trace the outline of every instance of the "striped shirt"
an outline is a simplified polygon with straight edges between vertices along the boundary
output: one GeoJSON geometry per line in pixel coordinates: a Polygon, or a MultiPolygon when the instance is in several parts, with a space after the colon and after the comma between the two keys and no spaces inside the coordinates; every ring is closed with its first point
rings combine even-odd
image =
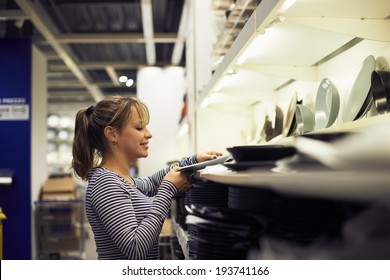
{"type": "MultiPolygon", "coordinates": [[[[158,241],[163,223],[170,209],[170,203],[177,191],[176,187],[170,182],[162,179],[173,166],[170,166],[146,178],[132,178],[135,183],[135,187],[117,174],[103,167],[95,167],[90,169],[85,202],[86,214],[94,235],[98,259],[160,259],[158,241]]],[[[196,157],[192,156],[181,161],[178,166],[185,166],[197,163],[196,157]]]]}

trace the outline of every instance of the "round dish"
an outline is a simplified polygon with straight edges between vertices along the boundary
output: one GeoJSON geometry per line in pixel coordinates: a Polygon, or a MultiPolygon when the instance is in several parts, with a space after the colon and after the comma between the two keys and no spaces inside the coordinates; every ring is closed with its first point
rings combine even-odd
{"type": "Polygon", "coordinates": [[[267,161],[278,160],[287,156],[293,155],[296,151],[294,147],[278,145],[255,145],[251,146],[244,145],[246,146],[237,146],[226,148],[236,162],[249,161],[267,161]]]}
{"type": "Polygon", "coordinates": [[[338,91],[335,85],[328,78],[324,78],[320,83],[317,92],[315,106],[315,123],[317,129],[323,129],[331,126],[336,120],[339,113],[340,105],[340,99],[338,91]]]}
{"type": "Polygon", "coordinates": [[[290,103],[286,116],[286,117],[283,130],[283,136],[289,136],[293,133],[293,129],[296,124],[295,115],[296,108],[297,104],[297,93],[295,92],[292,97],[290,103]]]}
{"type": "Polygon", "coordinates": [[[388,71],[373,71],[371,77],[371,90],[374,101],[375,106],[379,114],[383,114],[390,111],[390,72],[388,71]]]}
{"type": "Polygon", "coordinates": [[[359,72],[347,97],[347,99],[344,105],[342,117],[342,121],[345,122],[354,121],[356,118],[366,98],[369,93],[369,91],[371,84],[371,73],[375,70],[376,62],[374,56],[370,55],[364,60],[362,64],[359,72]]]}
{"type": "Polygon", "coordinates": [[[231,159],[231,156],[227,155],[228,156],[222,156],[215,159],[202,162],[191,165],[185,166],[180,168],[180,171],[187,172],[193,172],[202,169],[206,168],[205,167],[214,165],[221,164],[231,159]]]}
{"type": "Polygon", "coordinates": [[[299,133],[304,133],[312,131],[315,125],[314,114],[310,107],[303,105],[297,105],[295,116],[296,116],[297,128],[299,133]]]}
{"type": "Polygon", "coordinates": [[[370,109],[373,103],[373,97],[371,87],[369,91],[369,92],[359,112],[355,118],[355,120],[363,118],[368,112],[370,109]]]}

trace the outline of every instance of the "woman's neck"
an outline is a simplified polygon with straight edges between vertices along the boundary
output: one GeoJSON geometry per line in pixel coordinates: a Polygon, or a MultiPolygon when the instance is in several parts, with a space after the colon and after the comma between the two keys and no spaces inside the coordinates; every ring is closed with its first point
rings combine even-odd
{"type": "Polygon", "coordinates": [[[122,177],[128,181],[132,184],[134,184],[133,180],[132,179],[129,174],[129,170],[130,164],[123,162],[121,162],[117,160],[113,160],[109,158],[103,158],[103,159],[100,165],[101,166],[117,174],[122,177]]]}

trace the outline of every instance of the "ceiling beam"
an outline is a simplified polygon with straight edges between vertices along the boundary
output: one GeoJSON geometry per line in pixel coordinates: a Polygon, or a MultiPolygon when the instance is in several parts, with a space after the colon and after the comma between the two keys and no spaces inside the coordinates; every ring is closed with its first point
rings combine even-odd
{"type": "Polygon", "coordinates": [[[113,84],[117,86],[120,86],[121,85],[119,81],[119,78],[114,68],[115,67],[110,66],[106,66],[108,67],[105,67],[105,69],[113,84]]]}
{"type": "Polygon", "coordinates": [[[173,65],[177,65],[181,62],[184,47],[185,37],[188,30],[188,24],[190,20],[189,5],[189,1],[185,0],[179,25],[177,40],[174,46],[174,48],[172,54],[171,62],[173,65]]]}
{"type": "Polygon", "coordinates": [[[96,85],[90,83],[85,75],[71,55],[67,49],[57,41],[58,32],[53,28],[55,26],[53,22],[51,22],[50,18],[47,14],[41,7],[36,4],[39,2],[34,2],[34,5],[31,0],[14,0],[20,8],[30,19],[34,25],[50,44],[51,46],[61,58],[65,64],[72,72],[77,78],[80,82],[88,91],[96,102],[97,102],[104,98],[104,95],[96,85]]]}
{"type": "MultiPolygon", "coordinates": [[[[107,66],[110,66],[117,70],[124,69],[132,69],[136,70],[143,67],[148,66],[143,62],[137,62],[131,61],[133,62],[121,61],[91,61],[89,62],[82,62],[78,63],[78,67],[81,69],[95,70],[98,69],[106,69],[107,66]]],[[[48,67],[49,71],[65,71],[69,68],[65,65],[50,65],[49,63],[48,67]]],[[[164,67],[172,66],[171,62],[167,61],[164,62],[162,61],[159,62],[154,64],[155,66],[164,67]]]]}
{"type": "MultiPolygon", "coordinates": [[[[56,38],[59,43],[68,44],[87,44],[108,43],[106,44],[115,43],[145,43],[149,40],[142,34],[128,33],[86,33],[80,34],[74,33],[68,34],[62,34],[57,36],[56,38]]],[[[175,43],[179,40],[175,33],[159,33],[154,35],[151,39],[155,43],[175,43]]],[[[35,43],[40,46],[43,46],[49,44],[45,40],[35,41],[35,43]]]]}
{"type": "MultiPolygon", "coordinates": [[[[78,88],[83,88],[83,85],[77,80],[49,80],[47,83],[47,85],[49,89],[58,88],[75,88],[80,89],[78,88]]],[[[120,83],[119,86],[115,85],[111,82],[94,82],[93,84],[103,88],[120,87],[126,87],[120,83]]]]}
{"type": "Polygon", "coordinates": [[[13,10],[0,10],[0,20],[26,20],[30,18],[23,12],[23,11],[15,9],[11,9],[13,10]]]}
{"type": "Polygon", "coordinates": [[[152,0],[141,0],[141,10],[142,18],[143,32],[145,40],[146,55],[147,63],[147,64],[151,65],[155,65],[156,60],[156,56],[155,43],[153,37],[154,37],[153,32],[154,34],[153,27],[153,17],[152,4],[152,0]]]}

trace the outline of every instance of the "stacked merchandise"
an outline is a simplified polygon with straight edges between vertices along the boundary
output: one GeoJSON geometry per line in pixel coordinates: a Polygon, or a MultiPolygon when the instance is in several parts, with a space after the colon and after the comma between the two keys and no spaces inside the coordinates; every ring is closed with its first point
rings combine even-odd
{"type": "Polygon", "coordinates": [[[171,237],[171,251],[173,255],[173,259],[178,260],[184,260],[185,258],[185,256],[183,252],[177,237],[176,236],[172,236],[174,237],[171,237]]]}
{"type": "Polygon", "coordinates": [[[52,177],[46,180],[46,181],[42,187],[41,194],[41,200],[72,200],[77,199],[77,186],[76,182],[72,179],[70,175],[66,174],[60,177],[52,177]]]}
{"type": "Polygon", "coordinates": [[[390,208],[386,205],[376,204],[372,205],[354,202],[339,202],[331,207],[330,201],[316,201],[309,205],[308,201],[301,202],[297,199],[285,201],[279,212],[275,211],[274,219],[269,225],[267,234],[259,238],[259,248],[251,248],[248,259],[366,259],[389,259],[390,255],[389,250],[383,250],[390,247],[390,208]]]}
{"type": "Polygon", "coordinates": [[[226,208],[228,201],[228,186],[212,182],[196,181],[198,182],[193,183],[191,191],[186,193],[185,204],[188,205],[194,204],[193,205],[209,206],[226,208]]]}
{"type": "Polygon", "coordinates": [[[359,205],[348,205],[336,201],[284,196],[266,189],[237,186],[229,186],[207,182],[198,182],[192,191],[187,194],[186,209],[188,213],[186,220],[189,237],[188,245],[190,257],[194,259],[246,259],[250,251],[262,249],[259,241],[270,239],[301,246],[308,246],[320,241],[338,238],[344,221],[363,207],[359,205]],[[222,202],[226,197],[228,193],[226,207],[222,202]],[[229,191],[226,194],[221,189],[229,191]],[[220,191],[218,196],[216,189],[220,191]]]}
{"type": "Polygon", "coordinates": [[[259,234],[264,230],[263,221],[251,213],[234,209],[229,209],[230,197],[230,186],[211,182],[198,181],[193,184],[193,189],[186,194],[186,209],[188,214],[186,220],[189,238],[188,244],[189,250],[189,256],[193,259],[244,259],[252,242],[258,240],[259,234]]]}
{"type": "Polygon", "coordinates": [[[270,215],[272,210],[274,201],[277,197],[275,193],[269,190],[256,188],[240,187],[234,186],[236,187],[229,187],[229,196],[228,205],[230,209],[234,209],[256,213],[260,214],[266,217],[270,215]]]}
{"type": "Polygon", "coordinates": [[[84,250],[84,205],[82,200],[78,199],[77,187],[76,183],[69,174],[59,174],[61,175],[52,176],[46,180],[41,190],[40,200],[35,202],[36,231],[37,241],[37,250],[38,258],[44,259],[49,258],[81,258],[84,250]]]}
{"type": "Polygon", "coordinates": [[[192,205],[186,209],[190,213],[187,217],[188,232],[190,237],[188,242],[189,250],[189,254],[192,259],[244,259],[253,241],[259,238],[258,234],[262,232],[264,228],[262,220],[253,215],[233,210],[219,208],[207,206],[200,206],[192,205]]]}
{"type": "Polygon", "coordinates": [[[304,245],[312,243],[322,237],[331,238],[339,235],[341,227],[346,215],[344,211],[344,207],[340,203],[329,200],[287,197],[279,197],[273,201],[272,213],[267,228],[267,235],[283,240],[304,245]]]}
{"type": "Polygon", "coordinates": [[[171,206],[171,213],[170,213],[176,224],[180,225],[185,231],[187,228],[185,221],[187,215],[187,211],[185,208],[185,199],[186,195],[183,193],[178,193],[174,198],[172,201],[171,206]]]}

